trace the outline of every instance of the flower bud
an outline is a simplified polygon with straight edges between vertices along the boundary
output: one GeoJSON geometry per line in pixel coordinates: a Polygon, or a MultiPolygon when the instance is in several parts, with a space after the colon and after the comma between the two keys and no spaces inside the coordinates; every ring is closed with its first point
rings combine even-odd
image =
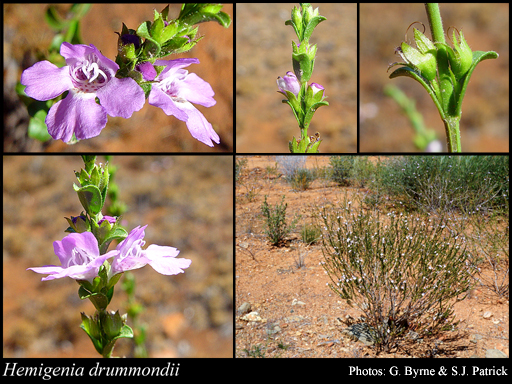
{"type": "Polygon", "coordinates": [[[126,317],[120,316],[119,311],[107,313],[102,320],[103,330],[109,339],[111,340],[119,336],[122,328],[126,321],[126,317]]]}
{"type": "Polygon", "coordinates": [[[324,92],[325,88],[319,84],[312,82],[309,86],[308,92],[310,88],[312,92],[313,101],[316,102],[321,101],[324,97],[324,92]]]}
{"type": "Polygon", "coordinates": [[[287,96],[286,91],[290,92],[296,96],[297,98],[300,90],[300,84],[295,74],[290,71],[288,71],[286,75],[283,77],[279,76],[277,80],[277,84],[280,90],[280,92],[287,96]]]}
{"type": "Polygon", "coordinates": [[[406,43],[402,41],[401,49],[398,49],[398,52],[406,62],[409,65],[419,72],[422,76],[431,81],[436,77],[437,71],[437,63],[436,56],[432,53],[428,52],[426,53],[422,53],[417,49],[410,46],[406,43]]]}
{"type": "Polygon", "coordinates": [[[102,343],[102,339],[97,315],[93,317],[88,317],[85,313],[81,312],[82,322],[80,326],[87,334],[90,338],[94,346],[98,353],[102,353],[103,347],[102,343]]]}
{"type": "Polygon", "coordinates": [[[80,216],[75,217],[71,216],[71,218],[66,218],[70,226],[66,232],[71,232],[82,233],[90,230],[90,226],[87,220],[86,219],[85,215],[81,214],[80,216]]]}
{"type": "Polygon", "coordinates": [[[464,37],[462,32],[459,33],[460,43],[457,40],[456,35],[454,30],[453,33],[453,40],[454,50],[448,49],[449,60],[452,71],[456,77],[458,79],[464,76],[472,65],[473,55],[471,50],[464,37]]]}

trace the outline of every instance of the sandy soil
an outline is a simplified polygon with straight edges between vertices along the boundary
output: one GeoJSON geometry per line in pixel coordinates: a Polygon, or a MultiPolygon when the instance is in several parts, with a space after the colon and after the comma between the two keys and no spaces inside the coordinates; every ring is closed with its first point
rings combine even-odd
{"type": "MultiPolygon", "coordinates": [[[[180,152],[184,151],[197,152],[233,152],[233,23],[227,30],[214,22],[199,24],[199,34],[205,36],[190,52],[168,57],[172,59],[189,57],[199,59],[200,64],[191,65],[187,69],[209,82],[215,93],[216,105],[210,108],[197,106],[219,135],[222,143],[211,148],[193,138],[190,134],[185,123],[165,114],[162,110],[146,103],[143,109],[134,113],[130,119],[114,118],[109,116],[107,125],[100,135],[94,138],[82,141],[75,145],[68,145],[59,140],[51,140],[44,145],[27,137],[28,114],[25,106],[19,102],[14,88],[23,70],[36,62],[35,52],[48,46],[54,34],[44,21],[45,4],[5,4],[4,10],[4,93],[6,102],[4,104],[4,150],[10,152],[40,151],[57,152],[97,151],[112,152],[180,152]],[[30,22],[25,22],[27,15],[30,15],[30,22]]],[[[82,38],[86,44],[93,44],[107,57],[114,60],[117,53],[117,35],[113,32],[120,32],[123,21],[129,28],[136,29],[144,20],[152,20],[154,9],[160,11],[166,6],[162,4],[94,4],[81,23],[82,38]]],[[[234,17],[233,4],[226,4],[222,10],[234,17]]],[[[179,13],[179,5],[171,5],[169,14],[176,17],[179,13]]],[[[60,5],[57,7],[65,12],[69,5],[60,5]]]]}
{"type": "MultiPolygon", "coordinates": [[[[304,222],[310,223],[316,207],[329,203],[336,204],[346,193],[349,199],[360,190],[349,187],[340,188],[329,182],[316,180],[308,190],[296,193],[282,178],[267,175],[266,167],[276,165],[271,157],[248,157],[246,169],[236,188],[236,275],[235,280],[236,310],[245,302],[251,303],[252,311],[258,311],[264,322],[243,321],[240,316],[236,315],[236,357],[248,357],[248,351],[268,357],[375,357],[374,349],[341,337],[340,331],[344,326],[337,321],[338,317],[344,318],[348,314],[356,318],[360,314],[335,295],[327,285],[329,279],[320,263],[323,259],[320,245],[306,246],[300,239],[299,231],[304,222]],[[295,214],[303,215],[297,227],[289,237],[286,246],[274,247],[269,244],[263,232],[263,219],[260,213],[264,195],[268,195],[268,203],[272,206],[281,200],[282,195],[286,196],[288,221],[295,214]],[[305,257],[305,267],[297,268],[297,261],[300,255],[305,257]],[[247,198],[249,190],[255,195],[250,202],[247,198]]],[[[434,357],[484,357],[486,349],[495,348],[509,355],[509,302],[476,289],[469,298],[455,305],[455,314],[461,321],[459,340],[453,334],[437,339],[438,349],[434,357]],[[474,334],[483,336],[476,343],[472,341],[474,334]],[[488,319],[482,315],[489,311],[493,314],[488,319]]],[[[431,345],[427,347],[408,346],[409,352],[403,350],[379,354],[379,357],[395,357],[426,356],[434,350],[431,345]]],[[[309,158],[306,164],[308,168],[328,166],[328,157],[309,158]]]]}
{"type": "MultiPolygon", "coordinates": [[[[123,218],[123,224],[128,231],[139,225],[149,224],[145,231],[146,245],[153,244],[173,246],[180,250],[180,257],[191,259],[192,263],[185,273],[175,276],[160,275],[149,266],[133,271],[136,281],[136,298],[145,308],[139,320],[148,327],[146,344],[150,357],[233,357],[233,181],[231,156],[210,157],[198,156],[114,156],[112,162],[119,167],[116,177],[120,200],[129,207],[123,218]]],[[[30,267],[59,263],[52,246],[53,240],[61,240],[68,225],[64,217],[77,216],[83,210],[71,185],[77,181],[73,172],[84,165],[79,156],[4,156],[3,164],[3,357],[99,357],[87,335],[79,328],[81,311],[92,316],[95,307],[87,300],[81,301],[77,295],[78,285],[69,278],[41,282],[42,275],[25,270],[30,267]]],[[[126,296],[118,284],[110,308],[126,314],[126,296]]],[[[133,356],[130,339],[121,339],[116,346],[114,356],[133,356]]]]}

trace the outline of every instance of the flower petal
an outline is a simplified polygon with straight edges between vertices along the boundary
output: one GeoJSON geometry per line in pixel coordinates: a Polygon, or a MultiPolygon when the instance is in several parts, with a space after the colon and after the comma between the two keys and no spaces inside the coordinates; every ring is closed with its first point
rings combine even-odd
{"type": "Polygon", "coordinates": [[[109,115],[114,117],[119,116],[126,118],[130,118],[134,112],[142,109],[145,103],[145,94],[141,87],[131,78],[124,78],[122,79],[112,78],[107,84],[98,90],[96,94],[99,99],[101,104],[109,115]]]}
{"type": "Polygon", "coordinates": [[[215,146],[212,141],[218,144],[220,143],[220,139],[218,135],[215,131],[210,123],[206,119],[202,113],[198,110],[191,104],[187,102],[184,102],[177,104],[179,108],[186,112],[188,116],[186,123],[188,129],[192,136],[196,139],[211,147],[215,146]]]}
{"type": "Polygon", "coordinates": [[[184,85],[180,88],[179,95],[189,102],[202,105],[206,107],[210,107],[216,104],[216,100],[212,98],[215,94],[210,84],[202,79],[194,73],[190,73],[185,79],[182,83],[184,85]]]}
{"type": "Polygon", "coordinates": [[[159,273],[166,275],[174,275],[185,272],[183,269],[188,268],[191,264],[191,260],[182,258],[175,258],[180,253],[176,248],[164,246],[150,245],[145,252],[145,254],[150,260],[149,264],[159,273]]]}
{"type": "Polygon", "coordinates": [[[67,90],[73,88],[73,84],[69,72],[69,67],[66,66],[59,68],[48,61],[42,61],[35,64],[31,67],[23,71],[21,78],[21,84],[26,85],[25,92],[31,98],[41,101],[44,101],[52,99],[58,96],[67,90]]]}
{"type": "Polygon", "coordinates": [[[175,70],[183,68],[188,66],[191,64],[199,64],[199,60],[196,58],[180,58],[182,59],[166,60],[156,60],[154,65],[162,66],[166,66],[166,67],[157,78],[162,79],[168,76],[167,72],[171,70],[175,70]]]}
{"type": "Polygon", "coordinates": [[[170,116],[174,116],[180,120],[185,122],[188,118],[188,115],[179,108],[177,106],[170,96],[168,95],[159,88],[157,86],[153,86],[149,95],[148,100],[149,104],[162,109],[166,114],[170,116]]]}
{"type": "Polygon", "coordinates": [[[66,142],[70,141],[74,132],[78,140],[86,139],[97,136],[105,126],[107,122],[107,114],[104,108],[96,103],[94,94],[77,93],[70,91],[66,98],[53,105],[49,112],[45,121],[48,127],[48,131],[54,139],[60,139],[66,142]]]}

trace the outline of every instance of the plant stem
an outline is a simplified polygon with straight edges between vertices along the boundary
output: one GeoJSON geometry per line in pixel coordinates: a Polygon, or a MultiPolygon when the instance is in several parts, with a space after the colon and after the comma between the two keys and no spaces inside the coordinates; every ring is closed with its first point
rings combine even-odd
{"type": "Polygon", "coordinates": [[[455,117],[445,116],[447,117],[443,120],[445,127],[447,139],[448,152],[461,152],[461,146],[459,125],[460,117],[455,117]]]}
{"type": "Polygon", "coordinates": [[[433,41],[445,44],[446,43],[444,35],[443,25],[442,24],[442,20],[438,3],[425,3],[426,12],[428,18],[433,41]]]}
{"type": "MultiPolygon", "coordinates": [[[[425,7],[431,31],[433,41],[436,43],[446,44],[440,11],[438,3],[425,3],[425,7]]],[[[448,152],[461,152],[460,132],[459,127],[460,116],[451,116],[447,114],[443,120],[445,127],[447,138],[448,152]]],[[[438,69],[440,74],[449,72],[448,65],[448,59],[444,46],[438,46],[438,69]]],[[[444,79],[441,75],[441,81],[444,79]]],[[[444,88],[443,84],[440,85],[444,88]]],[[[446,109],[445,112],[449,112],[446,109]]]]}

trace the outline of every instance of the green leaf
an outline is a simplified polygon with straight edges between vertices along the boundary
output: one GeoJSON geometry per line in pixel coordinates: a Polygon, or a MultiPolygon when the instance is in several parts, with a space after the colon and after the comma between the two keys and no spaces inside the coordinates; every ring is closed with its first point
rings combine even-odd
{"type": "Polygon", "coordinates": [[[100,252],[106,252],[108,248],[108,247],[113,240],[118,240],[122,241],[123,240],[127,237],[128,233],[127,232],[124,228],[118,227],[111,231],[104,240],[99,246],[100,252]]]}
{"type": "Polygon", "coordinates": [[[81,285],[78,292],[80,299],[85,300],[83,299],[88,299],[92,302],[96,309],[100,311],[105,309],[108,305],[109,304],[109,300],[108,296],[102,293],[95,292],[91,292],[86,289],[82,286],[81,285]]]}
{"type": "Polygon", "coordinates": [[[314,104],[309,108],[308,109],[306,115],[304,119],[304,126],[307,127],[308,127],[311,120],[314,114],[319,107],[328,105],[330,104],[326,101],[321,101],[319,102],[314,104]]]}
{"type": "Polygon", "coordinates": [[[292,53],[292,63],[295,74],[299,70],[300,76],[299,81],[304,82],[308,82],[312,75],[313,70],[314,66],[314,60],[310,59],[307,53],[292,53]]]}
{"type": "Polygon", "coordinates": [[[161,39],[162,31],[163,33],[164,25],[163,21],[159,16],[153,23],[151,27],[151,34],[152,38],[160,44],[164,43],[166,41],[161,39]]]}
{"type": "Polygon", "coordinates": [[[162,42],[166,42],[172,38],[177,34],[178,30],[178,26],[176,21],[173,21],[168,24],[164,29],[161,36],[162,38],[162,42]]]}
{"type": "Polygon", "coordinates": [[[103,345],[101,339],[101,337],[97,331],[97,326],[93,319],[90,319],[89,317],[82,313],[82,322],[80,328],[84,330],[87,334],[91,340],[95,348],[98,353],[102,354],[103,350],[103,345]]]}
{"type": "Polygon", "coordinates": [[[219,24],[225,28],[227,28],[230,26],[231,22],[231,18],[227,13],[223,12],[219,12],[216,16],[216,20],[219,24]]]}
{"type": "Polygon", "coordinates": [[[319,146],[322,140],[320,140],[316,142],[309,146],[306,153],[318,153],[319,151],[319,146]]]}
{"type": "Polygon", "coordinates": [[[499,56],[497,52],[491,51],[483,52],[485,51],[473,51],[473,60],[471,65],[466,75],[459,80],[462,84],[460,93],[457,99],[457,108],[455,112],[457,116],[461,114],[461,109],[462,103],[466,90],[468,84],[471,76],[476,67],[481,61],[489,59],[497,59],[499,56]]]}
{"type": "Polygon", "coordinates": [[[125,324],[122,328],[120,334],[115,338],[133,338],[133,331],[130,326],[129,326],[125,324]]]}
{"type": "Polygon", "coordinates": [[[322,16],[317,16],[310,20],[304,31],[304,33],[303,40],[307,42],[312,34],[314,29],[315,29],[318,24],[323,21],[327,19],[326,18],[322,16]]]}
{"type": "Polygon", "coordinates": [[[45,121],[47,115],[47,111],[43,110],[38,110],[35,114],[29,121],[28,132],[29,137],[44,142],[49,140],[52,138],[48,132],[48,130],[45,121]]]}
{"type": "Polygon", "coordinates": [[[79,188],[74,183],[73,187],[77,193],[80,201],[86,212],[92,216],[96,216],[99,212],[100,213],[104,203],[102,199],[102,195],[99,189],[94,185],[89,185],[79,188]]]}
{"type": "Polygon", "coordinates": [[[186,25],[193,25],[205,22],[216,21],[225,28],[229,27],[231,20],[230,16],[223,12],[219,12],[223,5],[204,4],[190,3],[185,3],[182,7],[179,17],[180,22],[186,25]]]}
{"type": "Polygon", "coordinates": [[[162,18],[165,20],[167,20],[169,9],[169,5],[168,5],[162,10],[161,15],[162,13],[162,18]]]}
{"type": "Polygon", "coordinates": [[[418,73],[415,69],[406,66],[404,67],[400,67],[390,74],[389,78],[392,79],[397,77],[404,76],[412,78],[420,83],[427,91],[431,97],[435,104],[443,120],[445,119],[445,113],[441,104],[441,102],[438,98],[436,94],[431,86],[429,81],[418,73]]]}

